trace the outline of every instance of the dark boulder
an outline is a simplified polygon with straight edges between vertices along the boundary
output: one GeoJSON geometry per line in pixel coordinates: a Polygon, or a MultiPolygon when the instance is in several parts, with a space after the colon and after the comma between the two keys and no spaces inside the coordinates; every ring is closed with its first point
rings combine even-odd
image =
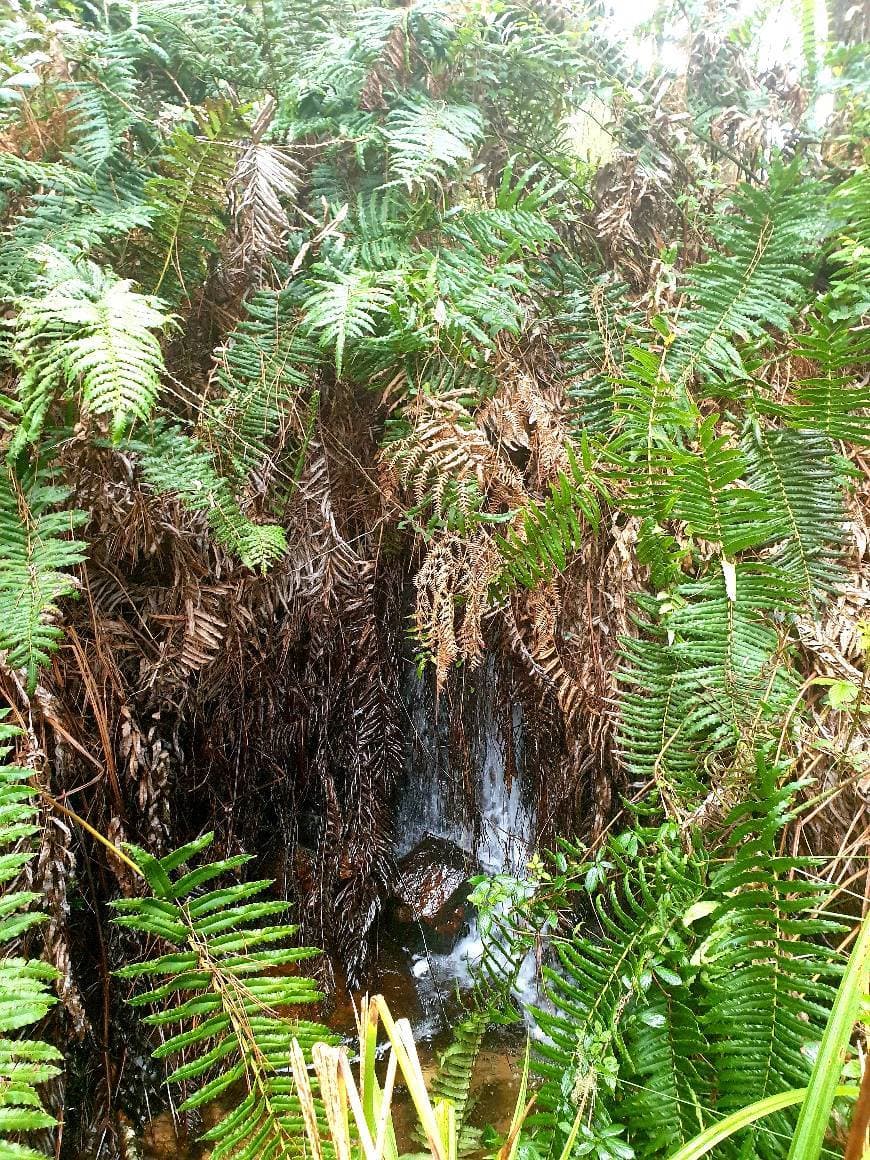
{"type": "Polygon", "coordinates": [[[397,901],[396,918],[401,922],[422,922],[435,927],[442,925],[458,929],[463,914],[468,878],[476,869],[474,862],[462,849],[447,840],[429,836],[399,862],[394,894],[397,901]]]}

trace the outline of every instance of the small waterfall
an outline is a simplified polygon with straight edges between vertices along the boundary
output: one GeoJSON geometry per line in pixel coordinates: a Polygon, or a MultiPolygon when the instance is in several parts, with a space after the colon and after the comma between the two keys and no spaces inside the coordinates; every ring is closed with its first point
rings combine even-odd
{"type": "Polygon", "coordinates": [[[400,858],[429,836],[448,840],[474,858],[481,870],[490,873],[516,873],[522,869],[530,853],[535,825],[522,767],[522,716],[518,705],[513,708],[509,742],[502,740],[496,711],[497,675],[491,661],[477,673],[478,727],[469,744],[472,786],[459,785],[456,771],[450,768],[449,727],[443,704],[437,718],[427,686],[415,674],[408,684],[409,719],[414,735],[408,781],[398,807],[396,855],[400,858]],[[513,744],[512,765],[518,772],[507,785],[505,744],[513,744]]]}
{"type": "MultiPolygon", "coordinates": [[[[534,844],[534,817],[523,767],[522,716],[519,706],[514,706],[507,730],[497,711],[498,673],[491,661],[477,671],[475,685],[475,728],[468,744],[469,766],[465,771],[465,784],[457,784],[460,774],[450,766],[450,724],[443,704],[437,718],[425,684],[415,675],[408,685],[409,718],[415,732],[414,757],[397,816],[397,857],[405,855],[429,837],[447,840],[466,853],[478,872],[492,875],[507,874],[521,879],[534,844]],[[511,779],[505,775],[508,767],[516,771],[511,779]]],[[[473,971],[484,950],[476,914],[471,912],[466,929],[448,953],[433,953],[426,945],[412,963],[418,993],[431,1028],[446,1021],[445,1000],[473,985],[473,971]]],[[[523,964],[518,982],[525,991],[533,987],[536,967],[533,960],[523,964]]]]}

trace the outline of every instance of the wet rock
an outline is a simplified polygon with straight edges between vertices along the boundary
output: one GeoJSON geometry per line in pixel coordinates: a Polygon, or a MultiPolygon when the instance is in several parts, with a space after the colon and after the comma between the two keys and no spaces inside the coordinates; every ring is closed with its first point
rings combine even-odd
{"type": "Polygon", "coordinates": [[[455,923],[455,933],[461,924],[463,895],[469,875],[476,869],[469,856],[457,846],[446,840],[429,836],[398,863],[399,872],[394,891],[398,904],[396,916],[399,921],[410,922],[424,921],[433,926],[455,923]]]}

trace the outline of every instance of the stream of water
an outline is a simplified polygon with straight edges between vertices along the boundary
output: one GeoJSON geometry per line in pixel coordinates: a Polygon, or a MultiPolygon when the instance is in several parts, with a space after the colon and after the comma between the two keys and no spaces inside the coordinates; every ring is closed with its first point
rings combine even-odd
{"type": "MultiPolygon", "coordinates": [[[[465,770],[466,786],[456,786],[457,772],[450,767],[446,737],[448,725],[419,684],[408,689],[408,702],[415,734],[414,757],[398,808],[396,854],[399,859],[430,837],[451,843],[467,855],[474,871],[490,875],[506,874],[522,879],[533,847],[534,817],[523,767],[522,721],[519,707],[514,707],[509,740],[503,738],[496,710],[497,676],[492,665],[484,665],[477,675],[478,717],[479,726],[470,744],[470,769],[465,770]],[[508,743],[514,746],[513,754],[506,753],[508,743]],[[512,777],[507,776],[508,767],[515,771],[512,777]]],[[[451,999],[473,987],[474,969],[485,950],[476,912],[470,907],[465,927],[450,949],[435,951],[426,944],[426,931],[421,923],[422,946],[414,950],[410,966],[421,1011],[414,1030],[423,1039],[433,1038],[450,1020],[451,999]]],[[[524,961],[517,980],[517,989],[526,998],[534,997],[536,964],[524,961]]]]}

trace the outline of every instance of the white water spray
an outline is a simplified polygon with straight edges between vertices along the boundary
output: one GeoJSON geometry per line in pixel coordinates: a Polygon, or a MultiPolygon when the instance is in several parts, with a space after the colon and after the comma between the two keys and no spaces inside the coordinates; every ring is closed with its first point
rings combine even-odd
{"type": "MultiPolygon", "coordinates": [[[[508,782],[506,754],[496,715],[497,677],[493,664],[487,664],[477,675],[480,703],[480,732],[471,748],[471,769],[476,809],[468,809],[467,789],[455,787],[447,761],[447,722],[434,720],[431,702],[419,695],[421,688],[411,689],[411,717],[422,758],[411,771],[408,787],[399,809],[397,855],[402,856],[430,836],[449,841],[469,855],[481,873],[523,878],[533,845],[534,819],[523,778],[521,709],[514,707],[510,733],[514,751],[510,765],[518,771],[508,782]]],[[[468,929],[449,952],[441,954],[426,950],[411,964],[422,1006],[436,1019],[445,997],[471,988],[475,969],[483,954],[484,945],[476,914],[472,915],[468,929]]],[[[528,1001],[536,995],[536,968],[533,955],[527,956],[519,972],[516,992],[528,1001]]]]}

